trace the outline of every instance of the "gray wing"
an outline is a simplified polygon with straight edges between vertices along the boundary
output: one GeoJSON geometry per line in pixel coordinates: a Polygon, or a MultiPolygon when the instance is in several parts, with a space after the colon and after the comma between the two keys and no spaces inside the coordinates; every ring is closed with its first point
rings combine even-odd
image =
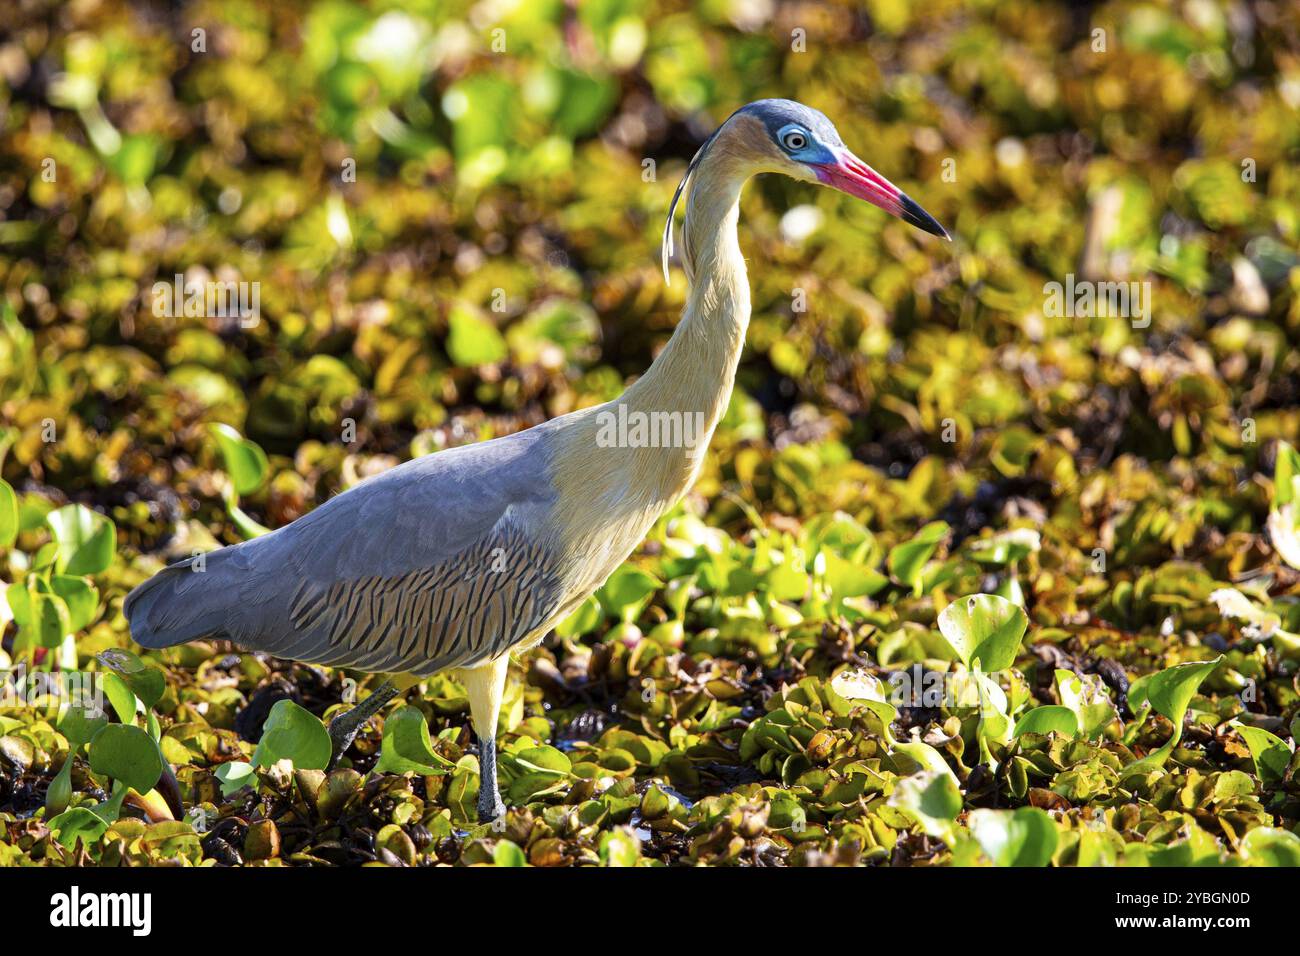
{"type": "Polygon", "coordinates": [[[445,668],[475,664],[524,639],[552,617],[563,602],[562,572],[548,520],[555,494],[550,483],[548,429],[541,427],[489,442],[441,452],[408,462],[366,481],[276,532],[205,556],[204,573],[194,573],[193,560],[168,569],[132,593],[125,607],[135,639],[146,646],[162,646],[216,633],[244,646],[292,659],[371,671],[429,673],[445,668]]]}

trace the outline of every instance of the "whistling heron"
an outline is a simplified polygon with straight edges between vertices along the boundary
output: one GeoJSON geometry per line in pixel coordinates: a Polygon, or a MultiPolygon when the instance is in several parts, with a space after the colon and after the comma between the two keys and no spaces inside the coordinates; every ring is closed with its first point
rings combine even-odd
{"type": "Polygon", "coordinates": [[[667,280],[674,210],[690,182],[683,236],[683,266],[692,285],[679,326],[646,373],[613,402],[580,410],[515,434],[414,459],[359,484],[274,533],[172,565],[133,590],[124,606],[134,640],[155,649],[201,638],[222,638],[287,659],[391,675],[377,691],[329,724],[336,761],[368,718],[394,696],[433,673],[450,669],[466,685],[480,754],[479,817],[489,821],[505,811],[497,787],[495,737],[510,651],[534,645],[601,585],[694,481],[713,430],[727,406],[750,317],[749,288],[736,230],[741,187],[754,174],[773,172],[830,186],[868,201],[928,233],[948,237],[931,215],[849,151],[825,115],[790,100],[752,102],[735,113],[698,150],[672,200],[664,230],[663,265],[667,280]],[[610,416],[673,416],[697,422],[699,448],[665,447],[663,442],[600,440],[610,416]]]}

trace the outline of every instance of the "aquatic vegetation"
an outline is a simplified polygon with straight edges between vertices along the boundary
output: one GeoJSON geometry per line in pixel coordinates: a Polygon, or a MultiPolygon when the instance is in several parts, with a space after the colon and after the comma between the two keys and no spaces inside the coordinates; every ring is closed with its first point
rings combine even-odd
{"type": "Polygon", "coordinates": [[[21,10],[0,66],[0,802],[0,864],[1025,866],[1300,865],[1300,546],[1297,536],[1300,328],[1300,56],[1296,8],[1269,4],[1274,23],[1249,29],[1224,3],[995,6],[812,3],[806,25],[776,4],[761,22],[733,23],[728,6],[655,3],[518,4],[486,30],[457,5],[335,3],[300,10],[200,3],[140,18],[119,2],[67,7],[56,30],[21,10]],[[332,773],[326,724],[377,679],[259,656],[212,641],[141,654],[119,613],[126,592],[164,565],[275,529],[397,461],[516,430],[614,396],[672,333],[683,284],[663,285],[656,246],[662,217],[701,135],[742,103],[774,94],[820,106],[955,234],[939,255],[899,225],[807,185],[760,179],[745,193],[741,232],[755,304],[735,393],[690,495],[655,527],[638,552],[542,644],[515,660],[500,723],[501,786],[511,811],[493,826],[476,823],[479,768],[463,687],[441,674],[373,718],[332,773]],[[255,282],[256,310],[207,305],[255,282]]]}

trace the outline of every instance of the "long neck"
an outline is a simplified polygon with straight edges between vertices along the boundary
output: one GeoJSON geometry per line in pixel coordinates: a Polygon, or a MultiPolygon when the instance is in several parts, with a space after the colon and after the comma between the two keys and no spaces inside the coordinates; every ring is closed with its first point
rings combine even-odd
{"type": "MultiPolygon", "coordinates": [[[[683,316],[675,332],[646,373],[620,399],[632,409],[648,413],[663,412],[695,415],[704,428],[699,440],[706,446],[729,401],[751,311],[749,285],[737,235],[739,194],[745,178],[732,172],[728,165],[710,169],[707,157],[697,174],[689,199],[683,233],[683,260],[691,286],[683,316]]],[[[671,467],[663,477],[690,483],[705,450],[700,446],[688,474],[677,475],[671,467]]]]}
{"type": "Polygon", "coordinates": [[[744,176],[725,176],[702,166],[688,204],[683,249],[687,273],[692,283],[683,317],[672,337],[645,374],[614,401],[579,412],[581,425],[561,433],[565,444],[556,455],[555,487],[561,492],[555,527],[562,529],[563,549],[582,558],[574,562],[575,582],[593,589],[640,542],[653,523],[693,485],[713,432],[728,404],[750,314],[749,288],[737,237],[738,199],[744,176]],[[689,438],[689,447],[675,439],[689,438]]]}

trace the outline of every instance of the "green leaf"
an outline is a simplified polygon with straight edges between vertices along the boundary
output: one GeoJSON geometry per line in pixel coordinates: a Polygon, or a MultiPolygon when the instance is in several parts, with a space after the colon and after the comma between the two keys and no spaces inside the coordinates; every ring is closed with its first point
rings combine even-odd
{"type": "Polygon", "coordinates": [[[1185,713],[1192,697],[1203,680],[1223,659],[1222,655],[1212,661],[1179,664],[1135,681],[1130,687],[1128,697],[1130,709],[1137,711],[1146,703],[1173,722],[1174,731],[1168,742],[1142,759],[1134,761],[1123,768],[1122,778],[1129,778],[1161,768],[1181,738],[1185,713]]]}
{"type": "Polygon", "coordinates": [[[1240,844],[1241,855],[1248,865],[1272,867],[1300,867],[1300,835],[1279,828],[1257,827],[1248,832],[1240,844]]]}
{"type": "Polygon", "coordinates": [[[493,364],[504,360],[508,354],[508,348],[504,338],[494,325],[466,306],[459,304],[452,308],[449,318],[449,333],[446,346],[449,357],[457,366],[466,367],[493,364]]]}
{"type": "Polygon", "coordinates": [[[621,827],[602,833],[598,851],[602,865],[608,867],[635,867],[641,855],[641,844],[635,833],[625,827],[621,827]]]}
{"type": "Polygon", "coordinates": [[[71,752],[70,756],[91,740],[100,729],[107,725],[107,718],[102,714],[93,714],[90,706],[70,703],[65,709],[58,723],[58,731],[68,740],[71,752]]]}
{"type": "Polygon", "coordinates": [[[325,769],[331,756],[332,744],[327,730],[320,720],[302,707],[287,699],[278,701],[272,708],[264,726],[262,737],[253,755],[253,765],[267,768],[282,759],[290,759],[296,769],[325,769]]]}
{"type": "Polygon", "coordinates": [[[1144,684],[1145,697],[1155,709],[1181,729],[1183,719],[1190,701],[1203,681],[1223,660],[1222,655],[1211,661],[1182,663],[1165,669],[1151,676],[1144,684]]]}
{"type": "Polygon", "coordinates": [[[1079,732],[1077,716],[1068,707],[1057,705],[1047,705],[1032,709],[1016,720],[1014,730],[1015,737],[1027,733],[1047,734],[1054,732],[1068,738],[1074,738],[1079,732]]]}
{"type": "Polygon", "coordinates": [[[130,651],[119,648],[110,648],[97,655],[97,659],[121,679],[135,696],[143,703],[146,709],[154,707],[165,691],[166,686],[165,677],[161,669],[147,664],[130,651]]]}
{"type": "Polygon", "coordinates": [[[231,426],[220,423],[211,423],[208,427],[209,432],[217,441],[226,470],[238,495],[248,495],[257,490],[265,480],[269,472],[269,463],[266,455],[259,445],[243,436],[231,426]]]}
{"type": "Polygon", "coordinates": [[[1293,750],[1285,741],[1266,730],[1237,723],[1234,727],[1246,742],[1252,756],[1258,776],[1264,782],[1278,782],[1282,780],[1290,762],[1293,750]]]}
{"type": "Polygon", "coordinates": [[[257,773],[251,764],[243,761],[232,761],[221,764],[213,773],[220,783],[223,797],[229,797],[248,786],[256,787],[258,783],[257,773]]]}
{"type": "Polygon", "coordinates": [[[107,830],[109,824],[87,807],[79,806],[59,814],[49,821],[49,827],[56,835],[57,841],[67,849],[74,849],[78,840],[85,846],[91,846],[97,843],[107,830]]]}
{"type": "Polygon", "coordinates": [[[50,585],[53,592],[64,601],[69,613],[69,632],[74,633],[88,626],[94,618],[99,606],[98,601],[99,595],[98,591],[89,580],[81,576],[61,575],[53,575],[50,579],[50,585]]]}
{"type": "Polygon", "coordinates": [[[112,777],[143,795],[155,787],[163,771],[163,761],[156,742],[142,729],[124,724],[108,724],[97,732],[90,742],[90,763],[92,771],[112,777]]]}
{"type": "Polygon", "coordinates": [[[941,520],[926,525],[912,538],[891,548],[887,558],[887,566],[891,574],[903,584],[913,589],[914,594],[919,596],[922,592],[922,573],[925,565],[935,553],[939,545],[949,533],[949,525],[941,520]]]}
{"type": "Polygon", "coordinates": [[[528,865],[526,857],[522,849],[512,841],[502,839],[497,842],[493,851],[493,859],[494,865],[502,867],[524,867],[528,865]]]}
{"type": "Polygon", "coordinates": [[[59,771],[47,787],[45,803],[45,807],[47,818],[60,814],[66,810],[71,800],[73,792],[71,781],[71,773],[74,763],[71,752],[65,760],[59,771]]]}
{"type": "Polygon", "coordinates": [[[1117,718],[1118,713],[1101,680],[1094,675],[1078,675],[1066,669],[1055,669],[1054,676],[1058,696],[1064,706],[1068,707],[1077,717],[1080,731],[1091,740],[1101,736],[1108,725],[1117,718]]]}
{"type": "Polygon", "coordinates": [[[116,674],[111,672],[103,675],[102,682],[104,692],[120,721],[126,725],[134,722],[137,709],[137,699],[126,682],[116,674]]]}
{"type": "Polygon", "coordinates": [[[888,578],[868,566],[848,561],[828,549],[821,552],[825,562],[825,581],[831,592],[833,598],[838,601],[853,597],[872,596],[888,585],[888,578]]]}
{"type": "Polygon", "coordinates": [[[956,775],[937,749],[919,740],[906,742],[895,742],[892,746],[892,750],[903,754],[918,764],[923,770],[943,774],[952,779],[955,786],[958,782],[956,775]]]}
{"type": "Polygon", "coordinates": [[[12,487],[4,480],[0,478],[0,549],[6,549],[12,547],[16,539],[19,529],[18,499],[12,487]]]}
{"type": "Polygon", "coordinates": [[[1296,482],[1300,477],[1300,455],[1292,445],[1284,441],[1279,441],[1277,446],[1272,507],[1275,511],[1296,501],[1300,487],[1296,482]]]}
{"type": "Polygon", "coordinates": [[[997,534],[987,539],[979,539],[970,545],[970,555],[976,562],[997,566],[1004,566],[1022,560],[1041,549],[1041,537],[1039,532],[1025,528],[1018,528],[997,534]]]}
{"type": "Polygon", "coordinates": [[[18,626],[23,645],[57,649],[62,644],[65,636],[71,632],[69,611],[63,600],[55,594],[44,591],[45,583],[40,579],[34,576],[26,582],[21,581],[10,585],[5,594],[14,620],[18,626]]]}
{"type": "Polygon", "coordinates": [[[941,633],[962,661],[970,668],[977,662],[986,673],[1008,669],[1014,661],[1028,624],[1027,615],[1018,605],[995,595],[979,594],[960,598],[948,605],[939,616],[938,623],[941,633]]]}
{"type": "Polygon", "coordinates": [[[514,755],[514,759],[526,770],[537,773],[566,775],[571,772],[572,764],[570,760],[564,753],[553,747],[546,745],[542,745],[522,750],[514,755]]]}
{"type": "Polygon", "coordinates": [[[633,565],[624,564],[615,571],[597,593],[600,602],[610,616],[626,621],[634,620],[649,597],[663,584],[659,578],[633,565]]]}
{"type": "Polygon", "coordinates": [[[1021,807],[1013,811],[979,809],[969,813],[969,826],[984,853],[999,867],[1041,867],[1049,864],[1058,844],[1058,833],[1055,823],[1044,810],[1034,807],[1021,807]]]}
{"type": "Polygon", "coordinates": [[[433,750],[426,720],[422,712],[414,706],[403,706],[385,720],[380,759],[373,768],[378,772],[404,773],[411,772],[429,776],[445,774],[456,765],[440,756],[433,750]]]}
{"type": "Polygon", "coordinates": [[[107,570],[114,557],[116,545],[116,531],[112,520],[82,505],[75,504],[65,506],[49,513],[46,517],[58,546],[57,568],[63,573],[70,575],[95,575],[107,570]]]}
{"type": "Polygon", "coordinates": [[[927,834],[952,845],[955,832],[954,822],[962,807],[962,797],[956,782],[950,774],[928,770],[898,780],[893,794],[889,797],[889,805],[898,808],[915,820],[927,834]]]}
{"type": "Polygon", "coordinates": [[[842,670],[833,678],[827,692],[839,696],[849,706],[864,706],[879,717],[886,729],[898,717],[898,710],[888,701],[884,684],[874,675],[867,671],[859,669],[842,670]]]}
{"type": "Polygon", "coordinates": [[[585,599],[575,611],[557,625],[555,629],[558,636],[562,638],[580,637],[591,632],[600,622],[602,615],[600,601],[593,595],[585,599]]]}

